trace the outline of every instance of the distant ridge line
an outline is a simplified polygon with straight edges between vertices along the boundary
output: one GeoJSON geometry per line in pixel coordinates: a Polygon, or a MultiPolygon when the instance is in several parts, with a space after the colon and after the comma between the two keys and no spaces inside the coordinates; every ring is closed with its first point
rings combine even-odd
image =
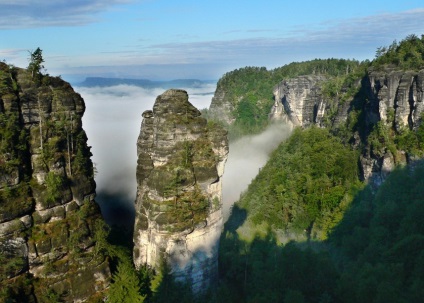
{"type": "Polygon", "coordinates": [[[164,89],[180,87],[191,88],[201,87],[207,84],[215,84],[218,82],[215,80],[209,80],[187,79],[179,79],[164,81],[157,81],[145,79],[116,78],[94,77],[87,77],[84,81],[74,85],[81,87],[103,87],[119,85],[131,85],[146,88],[166,88],[164,89]]]}

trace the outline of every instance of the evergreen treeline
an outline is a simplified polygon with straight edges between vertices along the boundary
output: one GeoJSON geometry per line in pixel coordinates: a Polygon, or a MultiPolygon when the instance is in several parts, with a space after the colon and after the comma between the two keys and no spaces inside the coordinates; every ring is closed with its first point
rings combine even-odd
{"type": "Polygon", "coordinates": [[[337,59],[318,59],[302,62],[295,62],[272,70],[268,70],[264,67],[246,67],[234,70],[223,75],[217,85],[218,89],[223,88],[226,93],[226,100],[230,101],[234,107],[233,115],[236,121],[229,128],[231,139],[239,137],[248,134],[257,133],[265,129],[269,122],[268,117],[270,109],[274,103],[273,96],[273,88],[284,79],[291,78],[302,75],[315,74],[327,75],[331,79],[338,79],[339,83],[343,83],[341,79],[355,72],[365,64],[355,60],[337,59]]]}
{"type": "Polygon", "coordinates": [[[386,47],[379,47],[376,52],[376,58],[373,63],[374,67],[381,67],[385,65],[394,66],[399,67],[403,69],[413,70],[417,70],[421,69],[424,64],[424,34],[420,38],[413,34],[408,36],[400,42],[394,41],[390,46],[386,47]]]}
{"type": "MultiPolygon", "coordinates": [[[[272,232],[265,237],[258,236],[250,243],[240,239],[234,228],[238,226],[234,221],[227,222],[227,232],[221,242],[221,260],[222,284],[232,289],[230,298],[227,302],[356,302],[398,302],[421,302],[424,294],[424,223],[422,219],[424,212],[424,163],[420,162],[413,167],[398,168],[374,194],[368,186],[356,195],[349,210],[345,214],[343,219],[325,242],[290,243],[284,246],[279,245],[272,232]]],[[[236,207],[236,213],[246,211],[236,207]]]]}
{"type": "Polygon", "coordinates": [[[289,139],[281,144],[279,148],[272,154],[268,162],[249,186],[247,192],[241,196],[238,205],[246,210],[253,226],[266,226],[273,230],[279,230],[284,232],[293,232],[305,234],[309,238],[325,239],[328,232],[339,222],[350,203],[356,188],[361,187],[358,178],[357,153],[346,148],[339,139],[331,135],[327,129],[314,127],[304,130],[296,129],[289,139]]]}

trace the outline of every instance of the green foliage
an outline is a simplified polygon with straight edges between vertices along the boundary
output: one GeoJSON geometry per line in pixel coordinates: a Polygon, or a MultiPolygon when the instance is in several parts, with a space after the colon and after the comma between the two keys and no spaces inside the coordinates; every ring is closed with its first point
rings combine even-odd
{"type": "Polygon", "coordinates": [[[0,67],[0,95],[12,95],[16,94],[18,90],[18,86],[15,77],[15,69],[13,66],[9,66],[5,64],[1,64],[0,67]]]}
{"type": "Polygon", "coordinates": [[[406,151],[410,156],[417,157],[422,157],[424,154],[424,125],[421,121],[423,120],[424,116],[423,114],[420,118],[419,123],[415,130],[405,126],[399,127],[399,131],[395,131],[393,122],[394,120],[394,109],[388,112],[387,122],[383,121],[380,121],[373,125],[372,124],[372,129],[367,138],[368,144],[373,155],[380,157],[384,155],[388,150],[393,155],[396,161],[397,159],[398,151],[406,151]]]}
{"type": "Polygon", "coordinates": [[[239,237],[237,230],[248,217],[248,213],[236,205],[230,218],[226,224],[220,243],[220,265],[221,285],[217,292],[227,288],[223,302],[330,302],[351,303],[368,302],[372,303],[389,302],[422,302],[424,279],[424,223],[421,219],[424,214],[424,162],[420,161],[412,167],[400,168],[394,171],[376,192],[368,186],[358,192],[343,218],[333,230],[326,241],[301,243],[290,242],[283,246],[276,243],[275,234],[270,230],[266,237],[258,237],[248,244],[239,237]]]}
{"type": "Polygon", "coordinates": [[[18,303],[35,302],[33,295],[32,278],[29,274],[23,274],[19,276],[10,280],[0,281],[0,302],[5,303],[18,303]]]}
{"type": "Polygon", "coordinates": [[[419,218],[424,214],[424,204],[422,198],[424,191],[424,168],[423,163],[418,163],[413,169],[409,168],[399,169],[392,173],[375,194],[368,191],[356,198],[352,208],[330,238],[330,242],[334,244],[347,258],[342,265],[343,275],[338,283],[340,291],[351,298],[348,302],[359,302],[364,299],[368,302],[418,302],[422,292],[417,286],[422,285],[424,269],[424,225],[419,218]]]}
{"type": "Polygon", "coordinates": [[[47,204],[52,204],[58,201],[62,196],[62,192],[66,182],[64,177],[53,172],[49,172],[46,176],[45,183],[46,181],[46,194],[45,198],[47,204]]]}
{"type": "Polygon", "coordinates": [[[112,275],[112,283],[108,292],[108,302],[115,303],[149,302],[150,298],[152,297],[151,282],[153,274],[152,270],[146,266],[142,266],[140,269],[136,270],[133,264],[131,251],[132,239],[131,235],[124,230],[115,226],[111,229],[105,229],[104,226],[97,226],[96,228],[104,229],[101,233],[96,235],[96,241],[99,240],[103,241],[102,236],[107,234],[107,242],[104,242],[104,248],[112,259],[110,260],[112,275]],[[128,242],[126,242],[126,238],[128,235],[128,242]]]}
{"type": "Polygon", "coordinates": [[[280,146],[272,155],[267,164],[249,186],[247,192],[242,195],[239,205],[248,210],[249,218],[256,225],[260,225],[263,221],[274,229],[282,229],[300,232],[307,229],[310,233],[313,226],[316,234],[311,237],[325,238],[327,233],[338,223],[341,215],[349,204],[353,193],[358,185],[357,154],[341,144],[338,139],[330,135],[327,130],[314,127],[306,130],[296,129],[290,138],[280,146]]]}
{"type": "Polygon", "coordinates": [[[395,66],[403,69],[414,70],[421,70],[424,66],[424,35],[421,36],[421,39],[414,35],[409,35],[403,40],[399,43],[395,41],[388,47],[380,47],[376,52],[376,58],[373,62],[373,67],[380,68],[384,66],[389,65],[395,66]]]}
{"type": "MultiPolygon", "coordinates": [[[[248,134],[257,133],[263,130],[268,124],[268,116],[270,108],[274,102],[273,97],[273,89],[281,80],[302,75],[315,74],[321,74],[336,78],[340,83],[345,75],[355,72],[361,65],[358,61],[353,60],[335,59],[328,59],[326,60],[316,59],[309,61],[292,63],[272,70],[268,70],[264,67],[248,67],[237,69],[227,73],[219,80],[217,85],[218,89],[224,90],[226,94],[225,98],[230,101],[234,108],[232,115],[235,119],[234,123],[229,129],[231,139],[233,139],[248,134]]],[[[328,84],[327,90],[336,93],[337,87],[341,85],[335,80],[334,84],[328,84]]]]}
{"type": "Polygon", "coordinates": [[[23,269],[26,264],[26,260],[21,256],[16,256],[2,249],[1,251],[0,249],[0,264],[2,265],[0,268],[0,281],[6,280],[8,278],[17,276],[23,269]]]}
{"type": "Polygon", "coordinates": [[[171,274],[170,269],[168,265],[165,260],[161,260],[160,266],[156,275],[154,282],[152,286],[153,292],[151,300],[152,303],[189,303],[198,302],[192,292],[189,284],[175,281],[173,276],[171,274]]]}
{"type": "Polygon", "coordinates": [[[302,248],[294,242],[290,242],[284,246],[279,246],[271,231],[265,238],[256,237],[250,244],[242,241],[229,225],[233,223],[231,217],[220,240],[220,273],[223,284],[227,285],[231,290],[231,296],[227,295],[231,300],[222,300],[222,302],[316,302],[325,297],[335,298],[334,282],[338,277],[337,271],[327,252],[315,252],[310,247],[302,248]]]}
{"type": "Polygon", "coordinates": [[[91,147],[87,146],[87,138],[86,134],[84,130],[79,130],[81,131],[74,135],[75,140],[74,144],[75,144],[74,152],[75,154],[73,158],[72,164],[72,168],[73,172],[87,176],[94,177],[94,171],[93,164],[91,160],[92,153],[90,152],[91,147]]]}
{"type": "MultiPolygon", "coordinates": [[[[421,157],[424,156],[424,123],[421,122],[415,130],[411,130],[406,127],[402,128],[400,132],[396,136],[393,140],[398,148],[398,149],[406,151],[408,154],[421,157]]],[[[420,118],[422,122],[424,119],[424,114],[420,118]]]]}
{"type": "Polygon", "coordinates": [[[65,302],[61,299],[61,295],[56,292],[52,289],[46,289],[36,298],[42,303],[54,303],[65,302]]]}
{"type": "Polygon", "coordinates": [[[125,261],[119,261],[116,271],[113,276],[113,282],[110,287],[109,292],[108,302],[113,303],[140,303],[144,302],[145,296],[141,295],[141,287],[139,278],[131,262],[127,260],[125,261]]]}
{"type": "Polygon", "coordinates": [[[24,159],[27,151],[27,131],[22,127],[17,113],[0,113],[0,171],[8,174],[25,163],[24,159]]]}
{"type": "Polygon", "coordinates": [[[42,64],[44,61],[42,54],[42,50],[38,47],[35,51],[31,52],[30,51],[30,55],[28,69],[31,73],[33,79],[37,79],[40,80],[41,78],[41,71],[44,67],[42,64]]]}

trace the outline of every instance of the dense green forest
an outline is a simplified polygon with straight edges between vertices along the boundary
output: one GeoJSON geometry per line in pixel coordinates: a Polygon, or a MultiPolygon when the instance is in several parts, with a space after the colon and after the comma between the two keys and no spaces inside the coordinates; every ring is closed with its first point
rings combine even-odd
{"type": "Polygon", "coordinates": [[[280,145],[234,207],[221,239],[220,264],[222,283],[230,302],[421,302],[423,293],[423,228],[419,218],[424,209],[423,190],[424,163],[417,162],[412,166],[399,166],[378,189],[359,182],[357,166],[360,153],[366,151],[378,156],[388,152],[399,158],[405,153],[416,158],[422,155],[424,139],[422,122],[414,129],[404,127],[396,129],[391,111],[386,120],[373,124],[366,120],[366,97],[358,85],[369,69],[395,68],[421,70],[424,66],[424,39],[411,35],[399,43],[395,42],[388,49],[378,50],[374,62],[366,62],[353,73],[335,77],[325,83],[324,95],[341,103],[350,100],[350,113],[345,123],[325,130],[316,128],[296,129],[290,138],[280,145]],[[351,146],[355,132],[362,138],[351,146]],[[331,91],[335,89],[339,91],[338,97],[331,91]]]}
{"type": "MultiPolygon", "coordinates": [[[[357,189],[361,187],[358,177],[358,168],[357,163],[358,153],[350,150],[343,145],[338,138],[331,135],[327,129],[313,127],[305,130],[296,129],[289,139],[280,146],[271,156],[267,164],[249,186],[248,190],[241,197],[238,205],[249,213],[249,225],[263,228],[265,227],[275,231],[303,234],[308,238],[324,240],[333,227],[340,221],[349,205],[357,189]]],[[[254,235],[254,231],[248,229],[245,233],[254,235]]]]}
{"type": "Polygon", "coordinates": [[[424,225],[421,218],[424,213],[423,195],[424,191],[424,166],[422,161],[415,166],[397,169],[377,191],[373,192],[370,187],[366,187],[358,192],[344,216],[325,242],[308,241],[299,243],[291,242],[283,246],[279,245],[273,233],[258,235],[249,243],[241,239],[235,229],[242,223],[248,211],[237,206],[234,210],[237,215],[226,224],[226,234],[222,236],[220,262],[223,285],[232,289],[230,302],[387,302],[421,302],[424,294],[424,225]]]}

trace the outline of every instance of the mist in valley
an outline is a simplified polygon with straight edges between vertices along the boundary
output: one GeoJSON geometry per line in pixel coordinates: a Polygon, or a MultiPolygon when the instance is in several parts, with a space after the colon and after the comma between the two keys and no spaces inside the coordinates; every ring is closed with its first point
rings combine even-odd
{"type": "Polygon", "coordinates": [[[224,220],[227,220],[230,214],[231,207],[239,198],[241,193],[246,190],[251,181],[259,172],[260,168],[264,166],[269,158],[271,152],[276,149],[283,140],[289,136],[291,129],[288,125],[281,123],[276,123],[270,125],[265,131],[257,135],[243,137],[236,141],[230,143],[229,150],[229,156],[225,167],[225,171],[223,177],[223,206],[224,220]]]}
{"type": "MultiPolygon", "coordinates": [[[[151,110],[157,96],[166,91],[161,88],[148,89],[129,85],[119,85],[107,87],[75,87],[85,100],[86,111],[83,117],[83,127],[88,137],[88,145],[92,147],[93,161],[97,172],[95,178],[97,186],[97,201],[101,207],[103,215],[108,223],[132,227],[134,218],[134,204],[136,193],[136,169],[137,163],[136,144],[140,129],[142,118],[141,114],[146,110],[151,110]]],[[[207,84],[194,88],[184,88],[189,94],[189,101],[199,109],[208,108],[216,86],[212,84],[207,84]]]]}
{"type": "MultiPolygon", "coordinates": [[[[149,89],[127,85],[120,85],[107,87],[77,87],[76,90],[81,94],[85,101],[86,109],[83,119],[83,125],[88,137],[88,145],[92,147],[93,159],[96,169],[97,201],[101,207],[103,215],[109,224],[116,224],[132,228],[134,217],[134,204],[136,193],[136,169],[137,163],[136,144],[140,129],[142,118],[141,114],[146,110],[152,109],[157,96],[163,93],[165,89],[159,88],[149,89]]],[[[282,124],[274,124],[259,135],[245,137],[230,143],[230,150],[223,178],[223,202],[224,220],[228,218],[232,206],[266,162],[270,154],[290,132],[290,128],[282,124]]],[[[199,109],[208,108],[215,90],[215,85],[206,84],[197,88],[185,88],[189,95],[189,101],[199,109]]]]}

